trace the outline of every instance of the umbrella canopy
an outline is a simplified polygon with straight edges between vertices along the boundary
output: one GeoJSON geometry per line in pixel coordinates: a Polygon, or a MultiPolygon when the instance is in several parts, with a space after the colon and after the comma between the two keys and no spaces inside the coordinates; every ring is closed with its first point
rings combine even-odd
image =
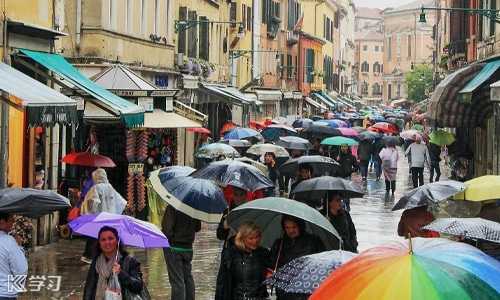
{"type": "Polygon", "coordinates": [[[221,156],[225,156],[226,158],[230,158],[239,157],[239,154],[237,150],[233,147],[229,145],[222,143],[211,143],[213,144],[209,144],[202,147],[196,152],[195,157],[198,158],[215,159],[221,156]]]}
{"type": "Polygon", "coordinates": [[[355,137],[359,136],[359,133],[355,129],[342,127],[340,128],[338,128],[338,129],[342,135],[342,136],[351,137],[355,137]]]}
{"type": "Polygon", "coordinates": [[[397,145],[401,145],[402,143],[402,141],[400,137],[396,136],[383,136],[382,139],[386,145],[396,146],[397,145]]]}
{"type": "Polygon", "coordinates": [[[421,228],[423,229],[430,230],[451,235],[483,240],[500,243],[500,223],[480,218],[440,218],[435,220],[431,223],[421,228]]]}
{"type": "Polygon", "coordinates": [[[187,131],[196,133],[203,134],[211,135],[211,131],[209,129],[201,127],[196,127],[198,128],[188,128],[187,131]]]}
{"type": "Polygon", "coordinates": [[[197,170],[188,166],[169,166],[171,167],[166,167],[159,170],[160,171],[154,174],[159,177],[158,179],[163,183],[167,181],[176,177],[181,177],[188,176],[197,170]]]}
{"type": "Polygon", "coordinates": [[[474,299],[500,299],[500,262],[490,257],[476,248],[467,244],[438,238],[411,238],[413,239],[373,248],[365,251],[349,261],[333,272],[320,286],[309,299],[314,300],[347,299],[356,300],[373,299],[388,300],[392,299],[405,300],[474,299]]]}
{"type": "Polygon", "coordinates": [[[340,131],[337,129],[327,126],[326,126],[314,124],[309,127],[304,129],[301,133],[302,136],[311,137],[337,136],[341,135],[340,131]]]}
{"type": "Polygon", "coordinates": [[[293,191],[293,196],[299,199],[303,199],[305,197],[309,197],[313,199],[319,199],[324,197],[326,192],[331,191],[336,191],[341,193],[350,198],[361,197],[365,194],[362,189],[351,181],[336,177],[328,176],[322,176],[320,177],[312,178],[301,182],[297,185],[293,191]]]}
{"type": "Polygon", "coordinates": [[[323,119],[323,117],[317,115],[314,115],[310,116],[310,119],[314,121],[317,121],[323,119]]]}
{"type": "Polygon", "coordinates": [[[328,250],[339,249],[340,237],[338,233],[328,220],[319,212],[315,209],[297,201],[284,198],[269,197],[251,201],[241,205],[231,211],[228,216],[228,223],[231,228],[235,230],[244,222],[249,221],[255,222],[262,229],[262,246],[270,248],[275,240],[282,237],[282,233],[281,219],[283,214],[294,216],[306,222],[306,231],[319,237],[328,250]]]}
{"type": "Polygon", "coordinates": [[[231,185],[248,191],[254,192],[258,190],[273,187],[274,185],[269,178],[264,175],[260,170],[253,166],[240,161],[230,160],[225,160],[211,163],[205,167],[195,172],[191,175],[192,177],[213,180],[217,183],[223,186],[231,185]]]}
{"type": "Polygon", "coordinates": [[[345,145],[352,146],[360,144],[355,140],[350,138],[349,138],[341,136],[337,136],[333,137],[330,137],[325,139],[320,143],[323,145],[327,145],[336,146],[345,145]]]}
{"type": "Polygon", "coordinates": [[[455,195],[454,200],[463,200],[474,201],[478,202],[496,199],[500,199],[500,176],[496,175],[487,175],[485,176],[481,176],[465,182],[466,187],[464,191],[455,195]]]}
{"type": "Polygon", "coordinates": [[[270,152],[274,153],[278,158],[284,158],[282,157],[288,158],[289,154],[287,150],[281,146],[272,144],[256,144],[249,148],[246,153],[249,154],[259,157],[264,155],[265,153],[270,152]]]}
{"type": "Polygon", "coordinates": [[[231,122],[226,122],[222,127],[220,131],[223,134],[233,129],[234,128],[238,127],[237,126],[235,123],[231,122]]]}
{"type": "Polygon", "coordinates": [[[274,124],[267,127],[261,131],[262,136],[263,136],[266,141],[278,141],[279,137],[288,136],[295,136],[297,135],[297,131],[293,128],[285,125],[279,124],[274,124]]]}
{"type": "Polygon", "coordinates": [[[264,283],[273,286],[289,293],[308,294],[312,294],[317,287],[336,269],[357,255],[356,253],[339,250],[332,250],[296,258],[282,267],[268,279],[264,283]]]}
{"type": "Polygon", "coordinates": [[[287,149],[307,151],[308,150],[312,147],[311,143],[307,140],[296,136],[287,136],[285,137],[280,137],[278,143],[277,141],[277,145],[281,146],[287,149]]]}
{"type": "Polygon", "coordinates": [[[356,126],[354,127],[351,128],[355,130],[359,133],[361,133],[367,131],[367,129],[363,127],[359,126],[356,126]]]}
{"type": "Polygon", "coordinates": [[[376,139],[381,137],[382,135],[376,132],[370,131],[366,131],[359,133],[358,137],[360,141],[373,141],[376,139]]]}
{"type": "Polygon", "coordinates": [[[279,170],[281,175],[288,176],[294,176],[298,171],[300,165],[305,164],[311,166],[314,171],[314,175],[323,175],[329,172],[331,173],[336,171],[336,167],[340,164],[332,158],[319,155],[312,155],[310,156],[303,156],[298,158],[294,158],[289,160],[280,166],[279,170]]]}
{"type": "Polygon", "coordinates": [[[420,124],[414,124],[411,129],[412,129],[422,132],[424,131],[424,126],[420,124]]]}
{"type": "Polygon", "coordinates": [[[297,128],[306,128],[313,124],[313,120],[306,118],[302,118],[304,119],[298,119],[293,122],[292,127],[297,128]]]}
{"type": "Polygon", "coordinates": [[[250,121],[249,124],[250,127],[254,129],[260,130],[265,128],[268,126],[264,123],[266,122],[250,121]]]}
{"type": "Polygon", "coordinates": [[[157,171],[152,171],[149,179],[153,188],[161,198],[176,209],[193,218],[210,223],[217,223],[219,222],[223,212],[227,206],[223,193],[219,187],[210,180],[190,177],[178,177],[161,183],[158,178],[157,171]]]}
{"type": "Polygon", "coordinates": [[[437,130],[432,132],[429,136],[431,144],[432,143],[441,146],[448,145],[452,144],[455,140],[455,136],[451,133],[443,130],[437,130]]]}
{"type": "Polygon", "coordinates": [[[8,188],[0,190],[0,212],[26,216],[32,218],[36,218],[52,212],[70,207],[70,201],[65,197],[50,190],[42,190],[27,188],[8,188]]]}
{"type": "Polygon", "coordinates": [[[375,131],[386,133],[397,133],[399,132],[399,128],[395,125],[390,123],[384,122],[379,122],[369,127],[371,128],[368,129],[375,129],[375,131]]]}
{"type": "Polygon", "coordinates": [[[222,140],[219,142],[227,144],[235,148],[248,148],[252,146],[252,144],[251,142],[247,140],[231,139],[226,140],[222,140]]]}
{"type": "Polygon", "coordinates": [[[316,121],[312,124],[323,126],[328,126],[332,128],[345,128],[349,127],[348,125],[345,121],[336,119],[324,119],[322,120],[316,121]]]}
{"type": "Polygon", "coordinates": [[[243,162],[244,163],[249,164],[255,167],[261,171],[261,172],[267,176],[268,176],[268,170],[267,166],[259,162],[247,157],[241,157],[239,158],[235,158],[234,160],[243,162]]]}
{"type": "Polygon", "coordinates": [[[457,181],[448,180],[446,181],[442,181],[426,184],[406,192],[394,206],[391,210],[409,209],[438,203],[447,199],[457,194],[465,189],[465,184],[457,181]]]}
{"type": "Polygon", "coordinates": [[[80,166],[100,168],[104,167],[111,168],[116,167],[116,165],[111,158],[106,156],[97,154],[93,154],[89,152],[73,152],[63,157],[62,162],[71,165],[76,165],[80,166]]]}
{"type": "Polygon", "coordinates": [[[260,133],[254,129],[248,128],[237,127],[232,129],[228,132],[224,134],[224,139],[229,140],[233,139],[236,140],[246,139],[250,138],[255,137],[258,139],[263,139],[260,133]]]}
{"type": "Polygon", "coordinates": [[[120,242],[128,246],[143,248],[164,248],[170,246],[166,237],[160,229],[151,223],[139,220],[129,216],[103,212],[98,214],[93,214],[83,215],[74,220],[69,223],[70,228],[76,233],[97,239],[99,231],[103,226],[108,226],[116,229],[120,238],[120,242]]]}
{"type": "Polygon", "coordinates": [[[411,130],[406,130],[401,132],[400,135],[403,139],[408,140],[415,140],[417,136],[418,137],[422,138],[421,132],[418,131],[413,129],[409,129],[411,130]]]}

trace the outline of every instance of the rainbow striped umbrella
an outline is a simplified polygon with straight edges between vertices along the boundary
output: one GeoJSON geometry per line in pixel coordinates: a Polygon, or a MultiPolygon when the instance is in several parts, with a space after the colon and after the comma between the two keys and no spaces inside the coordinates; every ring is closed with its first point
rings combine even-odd
{"type": "Polygon", "coordinates": [[[420,300],[457,299],[500,299],[500,262],[494,259],[470,245],[439,238],[414,238],[406,241],[373,248],[365,251],[333,272],[320,286],[309,299],[314,300],[347,299],[353,300],[376,299],[420,300]]]}

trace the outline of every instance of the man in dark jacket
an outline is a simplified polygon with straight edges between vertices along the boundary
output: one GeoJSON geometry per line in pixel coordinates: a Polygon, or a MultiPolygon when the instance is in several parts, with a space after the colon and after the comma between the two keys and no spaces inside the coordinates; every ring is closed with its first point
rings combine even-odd
{"type": "Polygon", "coordinates": [[[193,256],[193,245],[195,237],[195,233],[201,231],[201,222],[192,218],[168,205],[162,223],[162,230],[168,239],[170,244],[170,248],[164,248],[164,255],[167,266],[168,275],[171,288],[171,300],[195,300],[195,286],[191,271],[192,267],[191,264],[193,256]]]}
{"type": "Polygon", "coordinates": [[[340,165],[340,171],[339,169],[340,176],[346,179],[350,179],[351,178],[351,174],[358,169],[358,165],[357,160],[352,154],[349,149],[348,145],[341,145],[341,150],[338,159],[338,161],[340,165]]]}
{"type": "Polygon", "coordinates": [[[428,144],[428,148],[430,159],[430,178],[429,182],[439,181],[441,173],[440,166],[441,156],[440,158],[441,151],[441,147],[435,144],[431,143],[428,144]],[[434,180],[434,173],[435,171],[436,176],[434,180]]]}
{"type": "Polygon", "coordinates": [[[374,162],[375,170],[377,181],[379,181],[381,177],[382,171],[382,161],[379,155],[381,151],[385,146],[385,144],[381,137],[379,138],[374,141],[372,156],[373,162],[374,162]]]}
{"type": "Polygon", "coordinates": [[[328,203],[327,216],[333,226],[337,231],[342,239],[342,249],[353,252],[357,252],[357,248],[358,244],[355,226],[349,213],[342,206],[342,201],[341,196],[337,193],[330,193],[328,203]]]}
{"type": "Polygon", "coordinates": [[[373,150],[373,145],[372,141],[366,140],[365,141],[361,141],[358,147],[358,157],[360,162],[359,166],[363,182],[367,180],[368,171],[368,167],[373,150]]]}
{"type": "MultiPolygon", "coordinates": [[[[271,249],[271,257],[274,271],[296,258],[307,255],[318,253],[324,251],[325,248],[321,240],[317,237],[306,232],[305,229],[305,223],[303,220],[290,216],[284,215],[281,222],[284,233],[283,238],[277,239],[274,243],[271,249]]],[[[306,300],[309,295],[303,294],[297,294],[287,293],[278,288],[276,290],[277,300],[306,300]]]]}

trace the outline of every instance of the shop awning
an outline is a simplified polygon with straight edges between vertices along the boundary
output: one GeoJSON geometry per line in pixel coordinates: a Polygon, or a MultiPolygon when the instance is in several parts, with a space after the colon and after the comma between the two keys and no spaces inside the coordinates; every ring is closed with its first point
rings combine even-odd
{"type": "Polygon", "coordinates": [[[152,112],[145,113],[145,117],[144,128],[191,128],[202,127],[202,124],[189,119],[182,116],[176,113],[172,112],[166,112],[160,109],[156,109],[152,112]]]}
{"type": "Polygon", "coordinates": [[[301,92],[291,91],[285,91],[287,92],[283,92],[283,98],[286,99],[293,99],[298,100],[302,99],[302,94],[301,92]]]}
{"type": "Polygon", "coordinates": [[[324,105],[315,101],[311,98],[309,97],[305,97],[304,99],[307,103],[316,108],[324,110],[325,110],[329,109],[324,105]]]}
{"type": "Polygon", "coordinates": [[[255,89],[254,91],[256,94],[259,101],[281,101],[283,96],[282,92],[279,90],[269,90],[255,89]]]}
{"type": "Polygon", "coordinates": [[[2,92],[2,98],[8,101],[13,105],[25,110],[27,118],[27,122],[29,126],[51,126],[55,124],[77,124],[77,102],[26,75],[4,63],[0,63],[0,89],[2,92]]]}
{"type": "Polygon", "coordinates": [[[244,93],[245,97],[250,100],[257,106],[259,106],[263,104],[263,102],[258,100],[257,97],[257,95],[253,93],[244,93]]]}
{"type": "Polygon", "coordinates": [[[482,68],[480,72],[476,74],[472,80],[468,82],[466,86],[460,90],[459,94],[461,95],[461,99],[465,102],[470,103],[471,101],[473,92],[479,89],[479,87],[491,78],[500,67],[500,59],[495,61],[489,62],[482,68]]]}
{"type": "Polygon", "coordinates": [[[249,99],[242,93],[234,87],[229,87],[221,85],[214,84],[200,83],[201,90],[215,96],[221,97],[226,100],[230,101],[234,104],[239,105],[245,104],[247,105],[253,102],[249,99]]]}
{"type": "Polygon", "coordinates": [[[22,49],[21,52],[48,69],[54,72],[72,85],[84,91],[92,96],[97,100],[95,104],[102,107],[121,119],[124,124],[128,127],[136,127],[144,124],[144,109],[139,106],[120,97],[105,89],[92,81],[81,73],[61,56],[57,54],[53,54],[22,49]]]}
{"type": "Polygon", "coordinates": [[[333,108],[337,105],[333,102],[332,102],[326,98],[320,93],[311,93],[311,96],[315,98],[324,104],[328,107],[331,108],[333,108]]]}

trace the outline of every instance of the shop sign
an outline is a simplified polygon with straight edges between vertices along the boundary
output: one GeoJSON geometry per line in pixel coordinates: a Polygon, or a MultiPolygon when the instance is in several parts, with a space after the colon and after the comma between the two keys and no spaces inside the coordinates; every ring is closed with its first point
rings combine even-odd
{"type": "Polygon", "coordinates": [[[155,90],[150,93],[150,96],[155,97],[173,97],[175,95],[176,91],[177,90],[155,90]]]}
{"type": "Polygon", "coordinates": [[[154,108],[154,101],[152,97],[139,97],[138,100],[138,105],[142,107],[143,107],[146,112],[152,112],[154,108]]]}
{"type": "Polygon", "coordinates": [[[135,90],[112,90],[113,93],[119,96],[124,97],[143,97],[147,96],[147,91],[135,90]]]}
{"type": "Polygon", "coordinates": [[[144,166],[144,164],[142,163],[130,163],[128,166],[128,173],[129,175],[138,174],[143,174],[144,166]]]}

